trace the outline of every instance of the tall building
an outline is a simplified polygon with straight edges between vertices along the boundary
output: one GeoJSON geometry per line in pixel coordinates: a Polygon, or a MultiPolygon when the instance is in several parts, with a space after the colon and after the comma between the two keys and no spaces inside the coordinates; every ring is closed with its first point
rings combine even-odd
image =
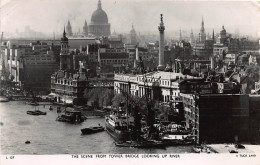
{"type": "Polygon", "coordinates": [[[180,28],[179,39],[179,41],[182,41],[182,33],[180,28]]]}
{"type": "Polygon", "coordinates": [[[25,43],[20,40],[16,41],[11,39],[10,41],[4,42],[4,46],[2,48],[2,56],[4,63],[5,70],[7,74],[11,79],[12,83],[14,83],[22,89],[26,90],[30,90],[37,94],[45,94],[49,93],[50,85],[50,76],[54,71],[58,69],[58,66],[56,57],[59,53],[59,43],[54,44],[50,42],[50,43],[44,41],[40,41],[34,42],[27,39],[25,43]]]}
{"type": "Polygon", "coordinates": [[[83,28],[83,35],[86,36],[88,35],[88,28],[86,20],[85,21],[83,28]]]}
{"type": "Polygon", "coordinates": [[[134,27],[132,23],[132,28],[130,32],[130,44],[136,45],[137,44],[137,40],[136,37],[136,35],[137,37],[136,32],[134,28],[134,27]]]}
{"type": "Polygon", "coordinates": [[[192,30],[191,28],[190,39],[190,44],[193,46],[195,43],[194,35],[192,30]]]}
{"type": "Polygon", "coordinates": [[[160,36],[159,45],[159,64],[157,69],[160,70],[164,70],[164,33],[165,27],[163,21],[163,14],[161,14],[161,19],[160,26],[158,28],[160,36]]]}
{"type": "Polygon", "coordinates": [[[99,36],[106,36],[106,37],[110,35],[110,23],[108,23],[108,18],[106,13],[103,9],[102,11],[101,2],[100,0],[99,0],[97,10],[94,11],[91,18],[91,22],[88,26],[88,31],[90,35],[99,36]]]}
{"type": "Polygon", "coordinates": [[[213,43],[215,43],[215,39],[214,28],[213,30],[212,37],[213,43]]]}
{"type": "Polygon", "coordinates": [[[70,26],[70,21],[68,21],[68,23],[66,27],[66,31],[68,36],[70,37],[73,36],[72,29],[71,24],[70,26]]]}
{"type": "Polygon", "coordinates": [[[71,62],[69,50],[68,37],[67,39],[65,29],[64,27],[63,37],[61,39],[61,44],[60,59],[60,69],[63,70],[68,70],[66,69],[70,70],[71,68],[71,62]]]}
{"type": "Polygon", "coordinates": [[[202,17],[201,30],[200,28],[199,38],[199,42],[203,43],[204,41],[205,43],[206,37],[206,32],[205,34],[204,24],[203,17],[202,17]]]}

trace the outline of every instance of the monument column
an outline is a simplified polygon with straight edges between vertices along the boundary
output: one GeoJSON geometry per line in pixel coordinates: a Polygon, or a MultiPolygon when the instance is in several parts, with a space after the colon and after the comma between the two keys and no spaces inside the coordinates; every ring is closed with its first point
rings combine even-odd
{"type": "Polygon", "coordinates": [[[158,26],[159,34],[160,34],[159,47],[159,64],[157,68],[157,69],[162,71],[163,69],[164,71],[164,33],[165,27],[163,21],[163,14],[161,14],[161,19],[160,26],[158,26]]]}

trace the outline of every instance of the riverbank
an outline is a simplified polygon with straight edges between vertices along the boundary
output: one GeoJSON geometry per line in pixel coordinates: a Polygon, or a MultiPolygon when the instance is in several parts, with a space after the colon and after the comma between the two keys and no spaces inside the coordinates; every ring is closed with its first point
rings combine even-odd
{"type": "Polygon", "coordinates": [[[242,145],[246,148],[242,149],[241,147],[241,149],[237,149],[235,146],[235,144],[209,144],[211,145],[206,145],[215,151],[217,152],[215,153],[230,153],[231,150],[232,152],[232,150],[237,152],[238,153],[259,153],[260,151],[260,145],[252,145],[248,144],[244,145],[244,144],[242,145]]]}

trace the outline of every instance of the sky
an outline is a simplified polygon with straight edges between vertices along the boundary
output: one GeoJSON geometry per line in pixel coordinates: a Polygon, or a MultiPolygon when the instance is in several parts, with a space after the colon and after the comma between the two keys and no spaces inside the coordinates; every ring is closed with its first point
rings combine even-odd
{"type": "MultiPolygon", "coordinates": [[[[111,25],[111,32],[123,33],[131,30],[132,25],[133,23],[137,32],[157,32],[161,13],[164,15],[164,21],[166,29],[165,32],[179,31],[180,29],[184,31],[190,31],[192,28],[195,34],[200,30],[202,16],[204,19],[206,32],[211,34],[214,27],[215,32],[219,32],[224,24],[227,31],[231,33],[238,32],[241,34],[248,34],[260,37],[260,8],[255,1],[216,1],[212,2],[208,1],[184,1],[162,0],[101,0],[102,4],[102,9],[107,13],[109,22],[111,25]]],[[[0,30],[6,32],[15,32],[17,28],[20,31],[24,31],[25,27],[28,26],[33,30],[45,33],[59,33],[66,24],[69,19],[71,23],[73,32],[82,31],[85,19],[89,24],[92,13],[96,10],[98,0],[0,0],[1,5],[0,20],[0,30]]]]}

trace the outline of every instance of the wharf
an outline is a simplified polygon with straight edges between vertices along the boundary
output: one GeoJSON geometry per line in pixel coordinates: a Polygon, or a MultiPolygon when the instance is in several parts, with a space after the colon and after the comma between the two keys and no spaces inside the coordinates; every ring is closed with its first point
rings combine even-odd
{"type": "Polygon", "coordinates": [[[258,145],[244,145],[244,144],[242,145],[246,147],[243,149],[237,149],[235,146],[235,144],[209,144],[211,145],[206,145],[216,151],[218,153],[231,153],[228,151],[232,150],[237,151],[239,153],[259,153],[260,149],[260,146],[258,145]]]}

